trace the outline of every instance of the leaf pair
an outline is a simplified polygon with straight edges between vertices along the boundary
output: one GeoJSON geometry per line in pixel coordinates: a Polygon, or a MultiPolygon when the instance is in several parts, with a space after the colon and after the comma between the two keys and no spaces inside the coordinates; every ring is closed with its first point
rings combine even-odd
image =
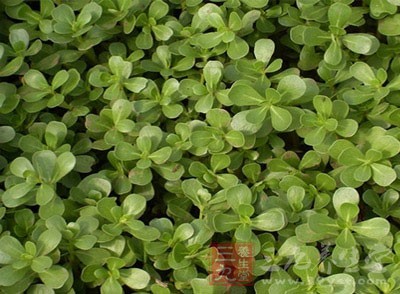
{"type": "MultiPolygon", "coordinates": [[[[328,135],[333,133],[343,137],[350,137],[354,135],[358,129],[358,125],[355,120],[346,118],[349,112],[349,106],[343,101],[339,100],[331,101],[331,99],[325,96],[314,96],[313,103],[316,113],[311,112],[307,112],[301,116],[301,122],[303,127],[297,130],[297,133],[305,139],[305,143],[308,145],[314,146],[322,144],[328,136],[328,135]]],[[[329,142],[330,144],[334,142],[329,142]]]]}
{"type": "Polygon", "coordinates": [[[65,284],[71,273],[65,268],[59,265],[54,265],[54,261],[49,255],[53,252],[55,252],[57,247],[61,240],[61,234],[56,230],[50,229],[42,232],[34,242],[28,241],[23,245],[15,238],[11,236],[3,236],[0,240],[0,263],[4,265],[0,270],[0,286],[12,287],[26,289],[33,281],[36,277],[40,278],[44,285],[52,289],[59,289],[65,284]]]}
{"type": "Polygon", "coordinates": [[[147,81],[144,77],[136,77],[130,78],[133,68],[133,64],[129,61],[125,61],[122,57],[118,56],[113,56],[109,58],[108,64],[109,70],[101,66],[96,67],[92,70],[89,76],[89,83],[94,86],[102,88],[104,87],[108,88],[104,91],[103,95],[105,99],[110,100],[125,99],[127,98],[126,94],[124,90],[125,88],[134,93],[138,93],[145,88],[147,81]]]}
{"type": "Polygon", "coordinates": [[[344,166],[340,174],[340,180],[345,184],[351,187],[358,187],[371,178],[379,185],[384,186],[389,186],[397,177],[396,172],[388,165],[386,160],[398,154],[400,147],[400,142],[392,136],[384,135],[377,138],[375,138],[369,149],[363,152],[349,141],[341,139],[336,141],[329,149],[329,154],[338,161],[337,162],[344,166]]]}
{"type": "MultiPolygon", "coordinates": [[[[305,94],[307,87],[306,83],[299,77],[295,75],[288,75],[280,80],[276,89],[271,88],[267,88],[264,95],[260,95],[252,86],[244,83],[236,83],[231,89],[229,93],[229,98],[236,106],[252,106],[251,110],[246,110],[242,112],[245,116],[245,120],[251,125],[254,125],[256,130],[260,129],[266,119],[270,120],[273,128],[278,131],[284,131],[288,129],[299,114],[300,110],[286,105],[290,104],[305,94]]],[[[239,116],[241,113],[240,113],[235,116],[239,116]]]]}
{"type": "Polygon", "coordinates": [[[159,232],[154,228],[145,226],[143,222],[137,219],[143,214],[146,207],[146,199],[142,196],[138,194],[129,194],[124,200],[121,206],[117,206],[115,198],[104,198],[98,201],[96,207],[99,215],[107,221],[101,225],[102,231],[107,235],[102,238],[106,240],[111,240],[122,233],[123,231],[128,232],[137,238],[141,240],[151,241],[157,239],[159,236],[159,232]]]}
{"type": "MultiPolygon", "coordinates": [[[[125,142],[119,142],[115,148],[115,155],[118,160],[125,161],[136,161],[135,167],[131,169],[129,177],[132,183],[139,185],[145,185],[150,183],[152,179],[152,174],[150,168],[151,167],[155,168],[155,170],[165,176],[169,179],[170,177],[175,178],[170,172],[173,164],[166,163],[171,156],[172,152],[172,148],[168,146],[160,147],[163,138],[163,134],[160,128],[153,126],[146,126],[141,129],[135,145],[125,142]]],[[[179,178],[182,175],[181,170],[175,175],[179,178]]]]}
{"type": "Polygon", "coordinates": [[[14,29],[10,31],[9,40],[11,46],[6,44],[0,43],[0,77],[10,76],[16,73],[22,69],[26,70],[27,64],[24,65],[24,58],[27,56],[32,56],[37,54],[41,50],[42,46],[42,42],[39,40],[34,41],[29,47],[30,37],[27,31],[21,28],[22,29],[14,29]],[[13,57],[12,61],[7,57],[13,57]]]}
{"type": "Polygon", "coordinates": [[[84,282],[90,282],[101,286],[100,289],[101,293],[124,293],[122,286],[125,285],[132,289],[138,290],[143,289],[150,283],[150,275],[144,270],[137,268],[126,268],[126,263],[123,259],[116,257],[108,257],[105,265],[99,264],[95,264],[86,266],[81,273],[81,277],[84,282]]]}
{"type": "Polygon", "coordinates": [[[227,232],[235,230],[235,239],[245,242],[250,240],[253,233],[251,229],[271,232],[280,230],[286,226],[287,222],[286,216],[283,210],[278,208],[270,209],[252,218],[250,218],[254,213],[254,209],[251,205],[252,199],[252,195],[251,190],[246,186],[241,184],[234,187],[227,189],[225,193],[226,200],[230,206],[233,213],[217,214],[213,219],[213,226],[217,232],[227,232]]]}
{"type": "Polygon", "coordinates": [[[64,152],[58,156],[53,152],[49,150],[44,150],[33,153],[32,162],[24,157],[19,157],[12,162],[10,166],[10,171],[15,177],[19,178],[19,182],[8,189],[2,196],[2,200],[7,207],[16,207],[27,202],[31,202],[35,199],[34,203],[42,206],[49,205],[54,201],[56,197],[55,184],[72,170],[76,164],[76,160],[74,156],[71,152],[64,152]]]}

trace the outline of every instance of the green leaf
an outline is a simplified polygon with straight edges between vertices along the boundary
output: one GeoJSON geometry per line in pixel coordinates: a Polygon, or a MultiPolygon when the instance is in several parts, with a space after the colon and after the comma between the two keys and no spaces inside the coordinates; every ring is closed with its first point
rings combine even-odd
{"type": "Polygon", "coordinates": [[[134,93],[138,93],[140,92],[146,87],[148,80],[142,77],[136,77],[128,79],[124,83],[124,87],[130,91],[134,93]]]}
{"type": "Polygon", "coordinates": [[[314,247],[308,246],[301,246],[297,255],[295,255],[295,265],[293,266],[293,270],[296,275],[300,277],[303,282],[307,284],[312,284],[318,273],[318,264],[320,259],[320,255],[318,249],[314,247]]]}
{"type": "Polygon", "coordinates": [[[0,144],[6,143],[12,141],[14,138],[16,134],[13,128],[9,126],[0,126],[0,144]]]}
{"type": "Polygon", "coordinates": [[[285,240],[285,241],[278,250],[278,255],[284,257],[286,257],[293,256],[299,252],[300,247],[304,245],[303,243],[298,240],[296,236],[292,236],[285,240]]]}
{"type": "Polygon", "coordinates": [[[40,273],[39,274],[40,279],[42,280],[45,285],[51,287],[49,288],[57,289],[61,288],[66,282],[68,280],[69,276],[69,272],[64,268],[58,265],[53,265],[52,267],[44,272],[40,273]]]}
{"type": "Polygon", "coordinates": [[[350,7],[348,5],[339,2],[332,4],[329,8],[328,13],[328,17],[330,25],[335,28],[342,28],[346,27],[352,15],[352,11],[350,7]]]}
{"type": "Polygon", "coordinates": [[[3,236],[0,240],[0,262],[3,264],[7,264],[13,261],[17,261],[20,257],[25,251],[24,247],[21,244],[17,239],[11,236],[3,236]]]}
{"type": "Polygon", "coordinates": [[[142,228],[137,230],[133,230],[130,232],[133,236],[142,241],[149,242],[159,239],[160,235],[160,232],[155,228],[145,226],[142,228]]]}
{"type": "Polygon", "coordinates": [[[170,181],[175,181],[179,180],[184,173],[185,171],[184,167],[180,164],[171,162],[170,163],[166,163],[161,165],[153,166],[152,168],[160,175],[165,179],[169,180],[170,181]]]}
{"type": "Polygon", "coordinates": [[[354,148],[354,146],[350,141],[343,139],[338,139],[340,140],[336,140],[331,146],[328,151],[329,155],[336,159],[340,156],[343,151],[344,150],[348,148],[354,148]]]}
{"type": "Polygon", "coordinates": [[[316,177],[316,181],[317,187],[321,190],[326,190],[330,191],[335,189],[336,187],[336,183],[334,179],[330,176],[326,174],[322,173],[319,173],[316,177]]]}
{"type": "Polygon", "coordinates": [[[216,214],[212,220],[212,222],[214,227],[217,232],[227,232],[236,229],[240,223],[241,223],[238,215],[220,214],[217,215],[216,214]]]}
{"type": "Polygon", "coordinates": [[[15,58],[9,62],[3,67],[0,70],[0,77],[4,77],[12,75],[16,73],[22,67],[24,60],[24,58],[20,56],[15,58]]]}
{"type": "Polygon", "coordinates": [[[235,37],[235,39],[231,42],[230,42],[228,46],[227,53],[230,58],[234,60],[240,59],[244,57],[248,54],[249,50],[249,46],[247,42],[241,38],[239,37],[235,37]]]}
{"type": "Polygon", "coordinates": [[[250,123],[247,119],[247,118],[251,113],[252,112],[248,110],[246,111],[242,111],[236,114],[232,119],[231,123],[231,127],[235,130],[239,131],[246,135],[249,135],[254,134],[261,128],[262,124],[260,121],[256,123],[250,123]]]}
{"type": "Polygon", "coordinates": [[[225,23],[223,19],[220,14],[219,14],[215,12],[212,12],[207,15],[207,20],[211,26],[217,29],[223,28],[225,27],[225,23]]]}
{"type": "Polygon", "coordinates": [[[66,83],[66,82],[69,78],[69,75],[67,71],[65,70],[60,70],[62,71],[58,71],[54,77],[51,84],[52,89],[55,90],[62,86],[62,85],[66,83]]]}
{"type": "Polygon", "coordinates": [[[5,266],[0,268],[0,286],[6,286],[4,287],[12,286],[25,278],[30,272],[29,268],[27,267],[20,269],[16,269],[11,265],[7,265],[5,266]]]}
{"type": "Polygon", "coordinates": [[[173,34],[173,30],[170,28],[164,25],[157,25],[152,27],[152,30],[154,34],[156,39],[160,41],[166,41],[170,39],[173,34]]]}
{"type": "Polygon", "coordinates": [[[247,224],[242,224],[237,227],[237,228],[234,235],[237,240],[241,242],[247,242],[251,240],[252,235],[252,231],[249,225],[247,224]]]}
{"type": "Polygon", "coordinates": [[[40,178],[44,183],[51,183],[54,175],[56,172],[56,166],[57,158],[53,151],[47,150],[42,150],[44,151],[39,151],[33,154],[32,159],[32,163],[40,178]]]}
{"type": "Polygon", "coordinates": [[[115,101],[114,102],[112,106],[112,117],[115,124],[122,120],[128,118],[132,112],[132,104],[128,101],[123,99],[119,99],[115,101]]]}
{"type": "Polygon", "coordinates": [[[240,106],[253,106],[251,105],[257,106],[265,102],[265,98],[260,95],[255,89],[248,85],[242,84],[235,84],[231,89],[229,93],[229,98],[235,105],[240,106]]]}
{"type": "Polygon", "coordinates": [[[119,132],[124,133],[128,133],[133,131],[135,127],[135,122],[129,119],[123,119],[116,123],[115,127],[119,132]]]}
{"type": "Polygon", "coordinates": [[[374,73],[369,65],[363,62],[355,62],[350,68],[350,72],[354,78],[355,77],[358,80],[362,82],[366,85],[372,85],[376,84],[377,79],[374,73]]]}
{"type": "Polygon", "coordinates": [[[313,100],[313,104],[318,113],[319,114],[323,115],[326,118],[330,117],[332,113],[333,105],[333,104],[329,97],[321,95],[316,95],[313,100]]]}
{"type": "Polygon", "coordinates": [[[149,155],[149,159],[151,159],[154,163],[158,164],[162,164],[166,162],[170,157],[172,153],[172,149],[169,147],[164,147],[156,151],[149,155]]]}
{"type": "Polygon", "coordinates": [[[84,251],[76,251],[76,254],[79,260],[85,265],[96,264],[100,264],[105,263],[107,258],[111,256],[110,251],[100,248],[91,248],[91,249],[84,251]]]}
{"type": "Polygon", "coordinates": [[[62,4],[58,6],[52,11],[52,15],[55,21],[56,20],[58,22],[70,24],[75,20],[75,16],[73,11],[70,6],[69,6],[65,4],[62,4]]]}
{"type": "Polygon", "coordinates": [[[25,182],[13,186],[5,191],[2,196],[2,200],[5,206],[10,207],[16,207],[26,202],[29,199],[27,199],[23,197],[30,194],[28,194],[35,186],[35,184],[25,183],[25,182]]]}
{"type": "Polygon", "coordinates": [[[223,128],[230,124],[231,119],[230,115],[228,111],[221,109],[217,109],[216,108],[209,110],[206,114],[206,119],[208,123],[212,126],[220,128],[223,128]]]}
{"type": "Polygon", "coordinates": [[[77,238],[74,242],[74,246],[77,248],[85,251],[90,249],[94,246],[97,241],[97,237],[90,235],[84,235],[84,236],[77,238]]]}
{"type": "MultiPolygon", "coordinates": [[[[322,279],[318,280],[317,290],[320,286],[329,285],[333,287],[333,291],[330,293],[340,294],[344,294],[355,293],[356,291],[356,284],[354,278],[350,275],[345,273],[342,273],[338,274],[334,274],[322,279]]],[[[318,292],[321,293],[325,293],[323,292],[318,292]]]]}
{"type": "Polygon", "coordinates": [[[283,131],[285,130],[291,125],[292,121],[292,117],[291,113],[287,110],[283,108],[275,106],[271,106],[270,110],[271,112],[271,117],[272,125],[276,131],[283,131]]]}
{"type": "Polygon", "coordinates": [[[269,111],[268,106],[264,106],[263,108],[262,106],[260,107],[255,108],[245,111],[246,115],[245,119],[247,124],[250,125],[255,125],[263,123],[269,111]]]}
{"type": "Polygon", "coordinates": [[[393,15],[387,16],[379,21],[378,25],[378,29],[379,33],[380,33],[387,36],[396,36],[400,35],[400,16],[399,14],[395,14],[393,15]]]}
{"type": "Polygon", "coordinates": [[[232,187],[226,190],[226,197],[227,201],[231,208],[235,210],[236,211],[238,211],[239,205],[242,204],[251,204],[252,200],[252,194],[251,190],[245,185],[241,184],[234,187],[232,187]]]}
{"type": "Polygon", "coordinates": [[[343,35],[342,41],[344,45],[345,46],[352,51],[359,54],[367,55],[371,55],[375,53],[379,48],[380,44],[378,39],[372,35],[368,34],[360,33],[357,33],[353,34],[348,34],[344,36],[343,35]]]}
{"type": "Polygon", "coordinates": [[[61,233],[54,229],[50,229],[45,231],[40,235],[36,244],[37,246],[37,254],[42,255],[46,255],[48,254],[56,248],[60,242],[62,237],[61,233]]]}
{"type": "Polygon", "coordinates": [[[209,145],[213,140],[213,133],[209,131],[194,131],[191,136],[190,139],[194,146],[199,147],[205,147],[209,145]]]}
{"type": "Polygon", "coordinates": [[[358,128],[358,124],[355,120],[349,119],[339,120],[336,130],[336,133],[341,136],[344,137],[351,137],[357,132],[358,128]]]}
{"type": "Polygon", "coordinates": [[[350,166],[355,166],[363,164],[363,159],[364,161],[365,157],[359,149],[354,147],[350,147],[343,150],[342,151],[338,157],[338,162],[343,165],[350,166]]]}
{"type": "Polygon", "coordinates": [[[360,187],[360,186],[364,183],[355,179],[355,172],[358,168],[358,166],[350,166],[352,167],[343,168],[345,169],[341,170],[339,178],[340,178],[340,180],[344,185],[345,186],[356,188],[360,187]]]}
{"type": "Polygon", "coordinates": [[[271,231],[278,231],[282,229],[286,226],[287,222],[286,216],[284,211],[281,209],[277,208],[273,208],[251,219],[252,223],[251,225],[254,229],[258,230],[267,231],[273,232],[271,231]]]}
{"type": "Polygon", "coordinates": [[[304,188],[297,186],[292,186],[288,189],[287,194],[287,196],[288,202],[292,209],[297,212],[297,211],[301,211],[303,208],[303,201],[305,196],[305,192],[304,188]]]}
{"type": "Polygon", "coordinates": [[[317,214],[312,214],[309,218],[308,225],[310,229],[316,233],[321,234],[331,234],[335,235],[338,233],[339,227],[336,221],[328,216],[322,214],[316,213],[317,214]]]}
{"type": "Polygon", "coordinates": [[[213,284],[215,285],[212,284],[210,279],[199,278],[195,278],[190,281],[190,284],[193,290],[193,294],[211,294],[222,293],[226,291],[226,287],[225,285],[213,284]]]}
{"type": "Polygon", "coordinates": [[[120,142],[116,145],[115,150],[115,155],[119,160],[123,161],[127,161],[139,159],[141,156],[133,146],[133,145],[126,142],[120,142]]]}
{"type": "Polygon", "coordinates": [[[210,49],[217,46],[218,45],[222,42],[222,38],[224,34],[224,32],[212,32],[208,33],[204,33],[199,35],[195,37],[195,42],[201,47],[205,49],[210,49]]]}
{"type": "Polygon", "coordinates": [[[378,240],[383,238],[389,234],[390,230],[390,226],[389,222],[385,219],[377,217],[371,219],[354,224],[351,229],[358,234],[369,238],[376,239],[378,240]]]}
{"type": "Polygon", "coordinates": [[[340,218],[341,218],[348,224],[352,223],[359,213],[359,209],[357,205],[352,203],[344,203],[339,207],[338,214],[340,218]]]}
{"type": "Polygon", "coordinates": [[[150,275],[145,271],[141,269],[133,268],[129,269],[124,269],[120,270],[120,275],[121,273],[120,279],[124,284],[133,289],[141,289],[146,288],[150,281],[150,275]]]}
{"type": "Polygon", "coordinates": [[[333,40],[327,50],[325,51],[324,56],[324,61],[329,64],[335,66],[339,64],[342,60],[343,55],[341,50],[340,46],[336,40],[333,40]]]}
{"type": "Polygon", "coordinates": [[[174,233],[173,238],[174,243],[184,241],[188,239],[193,236],[194,232],[192,225],[191,225],[187,223],[179,225],[177,228],[176,228],[174,233]]]}
{"type": "Polygon", "coordinates": [[[157,0],[152,2],[149,8],[149,12],[148,13],[149,17],[152,17],[156,19],[156,20],[160,19],[166,15],[168,14],[169,8],[168,4],[160,0],[157,0]]]}
{"type": "Polygon", "coordinates": [[[400,143],[395,137],[386,135],[378,138],[380,139],[378,140],[374,140],[371,145],[372,148],[371,151],[374,149],[382,153],[382,157],[385,158],[389,158],[394,156],[398,154],[400,150],[400,143]]]}
{"type": "Polygon", "coordinates": [[[336,211],[338,212],[340,211],[340,207],[345,203],[349,203],[353,204],[358,205],[359,201],[359,196],[357,191],[353,188],[345,187],[340,187],[342,188],[337,189],[334,194],[332,200],[333,205],[336,211]]]}
{"type": "Polygon", "coordinates": [[[25,83],[32,88],[35,89],[43,91],[47,91],[50,87],[46,79],[42,73],[36,70],[32,69],[25,73],[24,78],[25,83]]]}
{"type": "Polygon", "coordinates": [[[248,6],[252,8],[258,8],[256,9],[262,8],[268,5],[269,0],[241,0],[241,2],[242,2],[248,6]]]}
{"type": "Polygon", "coordinates": [[[300,224],[302,225],[298,225],[295,230],[296,236],[297,239],[301,242],[306,243],[310,242],[314,242],[325,239],[327,234],[317,233],[311,230],[308,224],[300,224]]]}
{"type": "Polygon", "coordinates": [[[313,129],[306,134],[304,142],[308,145],[312,146],[316,146],[322,144],[326,136],[327,132],[324,127],[318,127],[313,129]]]}
{"type": "Polygon", "coordinates": [[[354,172],[354,177],[357,181],[364,182],[368,181],[371,177],[372,173],[371,167],[368,165],[361,165],[356,168],[354,172]]]}
{"type": "Polygon", "coordinates": [[[351,232],[348,228],[347,228],[343,230],[336,239],[336,244],[341,247],[343,248],[347,248],[348,249],[353,247],[356,246],[356,241],[353,236],[351,232]]]}
{"type": "Polygon", "coordinates": [[[373,179],[378,185],[383,186],[388,186],[394,182],[396,180],[397,176],[396,172],[391,167],[378,163],[373,163],[372,165],[371,163],[372,173],[372,177],[373,179]]]}
{"type": "Polygon", "coordinates": [[[135,184],[140,186],[144,186],[151,182],[151,181],[153,177],[151,170],[147,168],[148,169],[141,169],[136,167],[132,169],[131,169],[129,173],[129,179],[132,184],[135,184]]]}
{"type": "Polygon", "coordinates": [[[56,168],[56,172],[54,176],[54,180],[57,181],[61,179],[65,176],[72,171],[76,164],[76,157],[70,152],[65,152],[63,153],[57,157],[56,162],[57,166],[56,168]]]}
{"type": "Polygon", "coordinates": [[[117,280],[117,279],[111,276],[109,276],[101,286],[100,291],[101,294],[106,294],[111,293],[120,294],[124,293],[123,290],[122,286],[120,284],[117,280]]]}
{"type": "Polygon", "coordinates": [[[259,39],[255,42],[254,49],[254,54],[257,60],[264,62],[267,65],[270,61],[275,49],[275,43],[270,39],[259,39]]]}
{"type": "Polygon", "coordinates": [[[313,27],[311,27],[300,25],[297,26],[291,29],[290,34],[291,38],[295,43],[300,44],[304,44],[308,46],[319,46],[324,44],[330,41],[331,39],[331,34],[320,29],[320,28],[312,26],[313,27]]]}
{"type": "Polygon", "coordinates": [[[321,156],[316,152],[312,150],[307,152],[306,152],[300,162],[299,167],[301,169],[305,169],[317,166],[321,163],[321,156]]]}
{"type": "Polygon", "coordinates": [[[53,262],[51,258],[47,256],[41,256],[34,258],[31,265],[32,270],[38,273],[40,273],[44,272],[50,268],[52,266],[53,262]]]}
{"type": "Polygon", "coordinates": [[[136,217],[142,214],[144,211],[146,207],[146,198],[141,195],[137,194],[129,194],[124,200],[122,204],[123,213],[126,215],[132,215],[136,217]]]}
{"type": "Polygon", "coordinates": [[[55,149],[59,146],[61,145],[67,135],[67,128],[64,123],[59,122],[55,121],[51,121],[46,127],[45,134],[45,140],[47,145],[53,149],[55,149]]]}
{"type": "Polygon", "coordinates": [[[111,56],[108,62],[111,72],[117,76],[117,77],[122,78],[128,79],[130,77],[132,70],[132,63],[127,61],[124,61],[122,57],[118,56],[111,56]]]}
{"type": "Polygon", "coordinates": [[[24,29],[14,29],[10,31],[9,39],[11,45],[16,52],[20,52],[25,50],[28,48],[29,42],[29,36],[28,32],[24,29]]]}
{"type": "Polygon", "coordinates": [[[208,61],[204,67],[203,70],[204,77],[207,84],[208,85],[209,85],[211,89],[217,89],[217,87],[222,78],[223,74],[222,69],[223,71],[223,66],[224,67],[222,63],[218,61],[208,61]]]}
{"type": "Polygon", "coordinates": [[[231,130],[225,135],[225,140],[231,145],[236,148],[240,148],[244,146],[245,144],[245,138],[241,131],[231,130]]]}
{"type": "Polygon", "coordinates": [[[356,247],[347,248],[343,248],[339,246],[335,246],[332,253],[332,260],[333,264],[339,267],[343,267],[343,268],[352,266],[356,265],[359,261],[359,252],[356,247]]]}
{"type": "Polygon", "coordinates": [[[287,75],[280,80],[277,87],[278,92],[281,94],[281,100],[285,101],[292,100],[299,98],[305,94],[307,87],[304,81],[299,76],[295,75],[287,75]]]}
{"type": "Polygon", "coordinates": [[[231,160],[229,156],[224,154],[216,154],[211,156],[210,164],[213,171],[217,171],[222,170],[230,166],[231,160]]]}
{"type": "Polygon", "coordinates": [[[331,132],[336,130],[337,126],[338,123],[336,119],[332,118],[327,119],[324,123],[324,126],[327,131],[331,132]]]}
{"type": "Polygon", "coordinates": [[[165,116],[170,119],[177,118],[184,110],[183,106],[179,104],[174,104],[170,105],[163,105],[162,107],[162,111],[165,116]]]}
{"type": "Polygon", "coordinates": [[[47,184],[42,184],[37,190],[36,197],[36,201],[38,205],[42,206],[48,204],[53,198],[54,200],[55,193],[54,189],[49,185],[47,184]]]}
{"type": "Polygon", "coordinates": [[[207,94],[207,95],[201,97],[197,102],[195,106],[195,110],[198,112],[207,113],[213,106],[214,102],[214,98],[211,94],[207,94]]]}
{"type": "Polygon", "coordinates": [[[201,202],[199,196],[198,191],[203,188],[199,181],[196,179],[187,179],[189,180],[184,180],[181,185],[181,187],[185,195],[197,206],[201,205],[201,202]]]}

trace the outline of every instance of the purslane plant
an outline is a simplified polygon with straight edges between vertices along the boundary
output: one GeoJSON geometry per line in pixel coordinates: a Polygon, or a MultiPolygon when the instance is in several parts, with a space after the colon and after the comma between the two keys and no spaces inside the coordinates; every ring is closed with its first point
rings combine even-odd
{"type": "Polygon", "coordinates": [[[76,293],[99,292],[105,294],[132,292],[160,294],[255,293],[360,294],[399,293],[400,237],[400,103],[398,99],[400,91],[400,0],[332,1],[300,0],[211,0],[96,0],[74,1],[48,0],[0,0],[0,293],[76,293]],[[233,252],[224,252],[222,244],[232,246],[233,252]],[[241,258],[229,262],[229,253],[241,258]]]}

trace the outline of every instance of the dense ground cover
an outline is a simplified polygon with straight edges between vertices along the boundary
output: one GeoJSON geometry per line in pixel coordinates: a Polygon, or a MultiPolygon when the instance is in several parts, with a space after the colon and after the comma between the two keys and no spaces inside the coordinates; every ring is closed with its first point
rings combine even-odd
{"type": "Polygon", "coordinates": [[[0,0],[0,293],[155,293],[318,293],[324,294],[377,293],[400,293],[400,179],[400,56],[400,0],[322,0],[230,0],[224,1],[178,0],[0,0]],[[231,265],[220,244],[235,246],[236,260],[231,265]]]}

